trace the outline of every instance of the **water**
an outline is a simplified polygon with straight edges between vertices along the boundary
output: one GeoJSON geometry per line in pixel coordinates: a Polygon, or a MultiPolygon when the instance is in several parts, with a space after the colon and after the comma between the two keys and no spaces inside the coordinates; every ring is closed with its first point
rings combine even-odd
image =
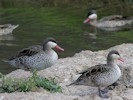
{"type": "Polygon", "coordinates": [[[5,9],[0,13],[1,19],[0,17],[0,22],[4,24],[5,23],[19,24],[20,26],[16,29],[14,30],[12,34],[3,36],[0,36],[0,72],[4,73],[8,73],[15,69],[15,68],[4,62],[2,60],[9,58],[14,55],[20,50],[28,46],[40,44],[42,44],[43,40],[47,37],[54,37],[57,41],[59,45],[65,49],[65,51],[63,52],[57,51],[59,55],[60,58],[71,56],[72,56],[76,53],[80,52],[82,50],[93,50],[93,51],[105,49],[123,43],[132,43],[133,41],[133,30],[129,29],[124,30],[119,32],[110,32],[104,31],[97,29],[95,29],[87,24],[82,24],[83,20],[84,17],[79,14],[77,17],[77,13],[73,13],[68,15],[69,12],[61,13],[59,13],[64,11],[57,11],[57,9],[43,9],[37,10],[32,8],[30,9],[17,9],[13,8],[15,9],[5,9]]]}

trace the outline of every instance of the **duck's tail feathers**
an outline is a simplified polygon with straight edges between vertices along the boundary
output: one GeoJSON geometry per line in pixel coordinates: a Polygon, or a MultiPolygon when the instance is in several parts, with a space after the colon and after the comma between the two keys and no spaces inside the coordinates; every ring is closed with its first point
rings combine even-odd
{"type": "Polygon", "coordinates": [[[72,83],[68,85],[65,86],[77,85],[76,84],[77,82],[76,81],[72,83]]]}
{"type": "Polygon", "coordinates": [[[7,59],[2,59],[2,61],[8,63],[10,61],[7,59]]]}
{"type": "Polygon", "coordinates": [[[17,25],[13,25],[13,29],[17,28],[19,25],[18,23],[17,25]]]}

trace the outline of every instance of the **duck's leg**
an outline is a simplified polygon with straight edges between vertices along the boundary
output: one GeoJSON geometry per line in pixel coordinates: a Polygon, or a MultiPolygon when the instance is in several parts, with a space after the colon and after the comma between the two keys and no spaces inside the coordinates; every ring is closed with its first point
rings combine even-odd
{"type": "Polygon", "coordinates": [[[108,92],[108,88],[105,88],[100,91],[104,93],[103,94],[107,93],[108,92]]]}
{"type": "Polygon", "coordinates": [[[101,90],[100,86],[98,89],[99,92],[99,96],[102,98],[107,98],[109,97],[105,94],[109,91],[105,90],[101,90]]]}
{"type": "Polygon", "coordinates": [[[119,85],[118,82],[116,82],[112,84],[107,87],[109,90],[113,90],[115,87],[119,85]]]}

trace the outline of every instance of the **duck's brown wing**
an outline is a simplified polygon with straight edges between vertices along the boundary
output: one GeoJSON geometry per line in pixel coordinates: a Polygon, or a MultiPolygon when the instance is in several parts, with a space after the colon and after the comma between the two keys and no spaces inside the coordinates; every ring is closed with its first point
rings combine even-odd
{"type": "Polygon", "coordinates": [[[17,55],[10,58],[9,60],[11,60],[17,57],[26,56],[31,56],[37,54],[38,52],[42,50],[42,46],[38,45],[34,46],[31,46],[23,49],[19,51],[17,55]]]}
{"type": "Polygon", "coordinates": [[[7,28],[12,25],[10,24],[3,24],[5,25],[0,25],[1,30],[2,29],[7,28]]]}
{"type": "Polygon", "coordinates": [[[101,65],[91,66],[93,67],[89,68],[85,71],[79,74],[82,74],[75,82],[70,85],[74,84],[78,85],[81,84],[79,85],[84,84],[84,86],[87,82],[87,85],[89,81],[91,77],[92,77],[101,73],[103,73],[109,70],[109,68],[105,65],[107,64],[103,64],[101,65]]]}
{"type": "Polygon", "coordinates": [[[95,74],[104,72],[108,70],[108,68],[106,66],[108,65],[104,64],[100,64],[102,65],[96,65],[91,67],[84,71],[78,74],[87,75],[87,76],[90,75],[94,75],[95,74]]]}
{"type": "Polygon", "coordinates": [[[107,16],[99,20],[100,21],[115,21],[128,20],[133,20],[133,17],[131,16],[127,16],[115,15],[110,15],[112,16],[107,16]]]}
{"type": "Polygon", "coordinates": [[[100,19],[98,20],[102,22],[103,21],[112,21],[117,19],[117,20],[122,18],[122,16],[120,15],[110,15],[112,16],[107,16],[100,19]]]}

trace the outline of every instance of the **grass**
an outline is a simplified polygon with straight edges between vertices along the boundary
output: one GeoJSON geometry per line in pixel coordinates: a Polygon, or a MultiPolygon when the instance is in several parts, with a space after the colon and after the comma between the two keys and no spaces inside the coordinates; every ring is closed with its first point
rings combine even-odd
{"type": "Polygon", "coordinates": [[[31,91],[35,90],[34,91],[38,89],[38,88],[42,88],[48,90],[46,91],[55,92],[61,92],[61,86],[60,86],[56,83],[54,78],[51,78],[47,79],[49,78],[44,78],[37,75],[37,71],[33,71],[33,73],[32,77],[30,77],[26,79],[19,79],[5,78],[6,77],[2,74],[0,74],[1,79],[0,88],[0,93],[6,92],[9,93],[17,91],[20,92],[26,92],[31,91]]]}

